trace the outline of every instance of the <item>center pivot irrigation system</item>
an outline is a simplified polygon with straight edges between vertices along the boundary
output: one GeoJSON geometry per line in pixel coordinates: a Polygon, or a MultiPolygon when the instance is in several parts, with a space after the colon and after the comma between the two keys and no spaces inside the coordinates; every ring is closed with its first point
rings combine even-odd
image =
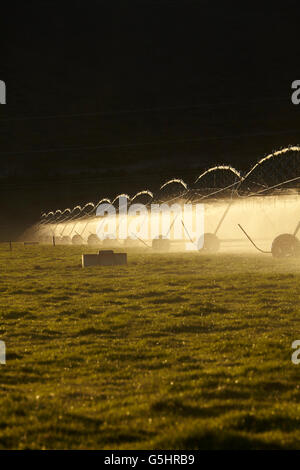
{"type": "Polygon", "coordinates": [[[297,237],[300,225],[300,146],[291,146],[274,152],[260,159],[247,173],[243,174],[230,165],[217,165],[203,172],[190,185],[179,178],[174,178],[162,184],[156,194],[147,189],[140,191],[132,197],[126,194],[119,194],[112,200],[103,197],[98,203],[91,202],[62,210],[49,211],[42,214],[39,222],[32,227],[24,236],[37,240],[41,243],[52,243],[53,237],[58,244],[117,246],[143,246],[158,251],[168,251],[172,249],[185,249],[187,238],[193,248],[206,253],[215,253],[221,250],[241,251],[255,249],[263,253],[270,253],[275,257],[291,257],[300,256],[300,242],[297,237]],[[126,199],[128,208],[133,204],[142,204],[150,211],[152,204],[181,204],[204,205],[204,235],[191,233],[181,216],[183,235],[181,240],[172,240],[171,231],[178,215],[174,215],[168,226],[154,237],[140,238],[138,232],[128,234],[127,238],[121,240],[104,231],[105,221],[96,216],[98,207],[105,203],[114,205],[118,216],[118,203],[121,197],[126,199]]]}

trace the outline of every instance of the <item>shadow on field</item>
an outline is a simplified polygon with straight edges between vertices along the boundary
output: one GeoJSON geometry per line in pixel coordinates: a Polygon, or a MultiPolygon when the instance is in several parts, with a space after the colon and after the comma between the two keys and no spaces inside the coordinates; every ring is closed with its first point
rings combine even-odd
{"type": "Polygon", "coordinates": [[[167,398],[155,401],[150,407],[151,411],[153,412],[165,414],[166,413],[170,413],[187,417],[208,417],[217,416],[226,411],[227,413],[231,409],[235,409],[235,407],[230,407],[227,405],[222,406],[206,407],[199,407],[190,405],[186,405],[177,399],[167,398]]]}
{"type": "MultiPolygon", "coordinates": [[[[172,440],[172,449],[207,450],[279,450],[283,448],[278,444],[267,443],[259,439],[224,430],[208,431],[209,432],[201,430],[187,433],[183,436],[178,436],[176,439],[172,440]]],[[[170,447],[164,445],[164,441],[157,444],[159,449],[166,449],[170,447]]]]}
{"type": "Polygon", "coordinates": [[[299,429],[300,420],[296,418],[293,418],[285,416],[271,416],[261,417],[248,414],[243,416],[239,417],[238,422],[232,425],[232,429],[248,432],[261,433],[269,431],[273,431],[276,429],[282,431],[291,432],[299,429]]]}

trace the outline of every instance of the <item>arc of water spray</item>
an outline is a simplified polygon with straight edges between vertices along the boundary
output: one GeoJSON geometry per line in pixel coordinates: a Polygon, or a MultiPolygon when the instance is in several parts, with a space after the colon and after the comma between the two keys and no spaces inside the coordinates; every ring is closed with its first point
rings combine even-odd
{"type": "Polygon", "coordinates": [[[223,171],[223,170],[232,172],[233,174],[239,178],[239,180],[242,180],[243,178],[240,172],[236,169],[230,165],[219,165],[212,167],[205,171],[197,177],[194,183],[195,184],[201,179],[205,176],[210,173],[215,172],[220,170],[223,171]]]}
{"type": "Polygon", "coordinates": [[[247,179],[250,174],[259,166],[266,161],[271,159],[272,158],[282,155],[289,152],[300,152],[300,146],[288,146],[290,147],[286,147],[280,150],[275,151],[260,159],[249,171],[245,176],[244,179],[247,179]]]}

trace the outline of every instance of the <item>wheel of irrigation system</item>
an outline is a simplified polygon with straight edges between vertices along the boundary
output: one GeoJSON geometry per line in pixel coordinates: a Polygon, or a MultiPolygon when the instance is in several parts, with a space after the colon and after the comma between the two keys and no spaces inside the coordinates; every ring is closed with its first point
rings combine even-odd
{"type": "Polygon", "coordinates": [[[138,239],[130,238],[126,238],[124,241],[124,246],[127,248],[135,248],[140,246],[140,241],[138,239]]]}
{"type": "Polygon", "coordinates": [[[82,245],[83,243],[82,237],[79,235],[77,234],[73,236],[72,239],[72,244],[75,245],[82,245]]]}
{"type": "Polygon", "coordinates": [[[300,242],[294,235],[290,234],[281,234],[275,238],[272,244],[271,250],[273,257],[279,258],[298,257],[300,256],[300,242]]]}
{"type": "Polygon", "coordinates": [[[110,239],[109,235],[108,237],[104,238],[102,242],[103,247],[113,247],[117,248],[119,245],[118,240],[112,237],[110,239]]]}
{"type": "Polygon", "coordinates": [[[87,241],[88,245],[93,245],[91,246],[100,245],[101,243],[101,242],[99,238],[96,234],[90,234],[87,241]]]}
{"type": "Polygon", "coordinates": [[[204,253],[208,253],[212,254],[218,252],[220,248],[220,241],[216,235],[212,233],[206,233],[198,239],[198,250],[204,253]]]}

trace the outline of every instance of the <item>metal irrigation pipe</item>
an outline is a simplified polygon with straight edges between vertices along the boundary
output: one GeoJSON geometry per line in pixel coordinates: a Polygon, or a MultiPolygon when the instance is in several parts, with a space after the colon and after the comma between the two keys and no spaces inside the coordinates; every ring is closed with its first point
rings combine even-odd
{"type": "Polygon", "coordinates": [[[268,254],[272,252],[270,251],[266,251],[259,248],[254,242],[251,238],[246,232],[240,224],[238,224],[239,227],[243,232],[254,247],[259,251],[263,253],[267,253],[268,254]]]}

